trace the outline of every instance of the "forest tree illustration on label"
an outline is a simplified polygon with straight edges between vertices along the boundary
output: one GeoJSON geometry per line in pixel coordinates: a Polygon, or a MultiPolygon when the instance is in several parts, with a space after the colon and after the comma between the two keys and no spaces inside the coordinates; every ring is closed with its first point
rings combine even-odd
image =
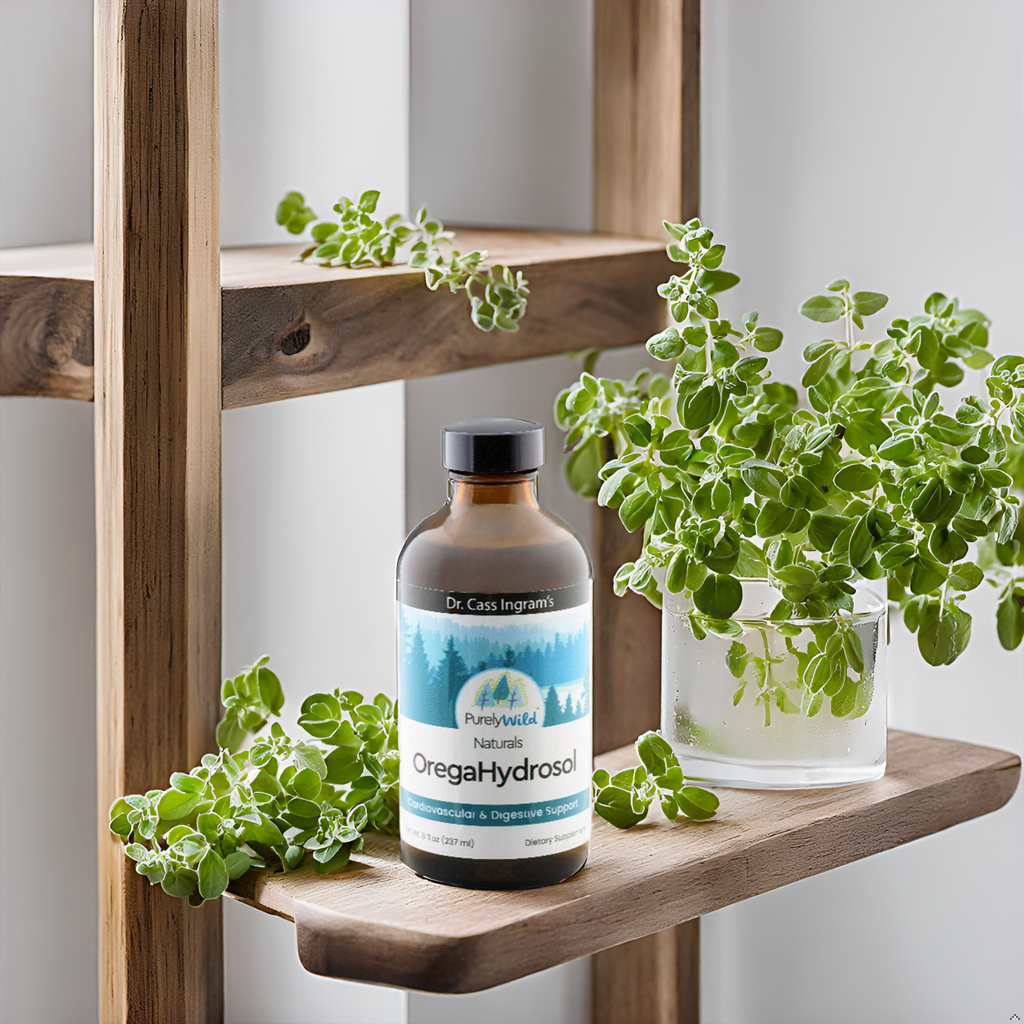
{"type": "Polygon", "coordinates": [[[590,709],[589,680],[590,638],[587,617],[576,615],[575,627],[555,632],[546,624],[485,618],[461,620],[405,606],[401,607],[402,645],[402,715],[422,723],[451,729],[477,723],[465,716],[495,715],[495,725],[550,727],[583,718],[590,709]]]}

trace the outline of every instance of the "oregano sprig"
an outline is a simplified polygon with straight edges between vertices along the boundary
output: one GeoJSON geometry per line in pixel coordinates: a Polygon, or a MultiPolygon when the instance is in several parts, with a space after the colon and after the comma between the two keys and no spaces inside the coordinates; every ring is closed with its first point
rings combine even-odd
{"type": "MultiPolygon", "coordinates": [[[[521,271],[515,272],[504,266],[485,266],[487,251],[475,251],[464,254],[454,249],[446,260],[441,245],[452,241],[455,235],[438,220],[430,218],[425,206],[419,209],[412,221],[403,220],[400,214],[394,214],[381,221],[374,217],[380,192],[372,190],[363,193],[357,202],[343,196],[333,208],[338,220],[317,222],[310,231],[316,244],[302,251],[300,259],[315,258],[324,266],[389,266],[396,263],[400,250],[408,248],[409,266],[424,270],[425,283],[431,291],[446,285],[453,294],[464,290],[469,298],[472,322],[483,331],[500,330],[514,333],[527,307],[529,286],[521,271]]],[[[275,220],[293,234],[301,234],[317,216],[299,192],[289,192],[278,206],[275,220]]]]}
{"type": "Polygon", "coordinates": [[[221,895],[229,883],[252,868],[279,865],[289,871],[310,858],[318,875],[341,869],[361,846],[363,831],[398,834],[398,778],[397,709],[383,693],[367,702],[357,690],[313,694],[302,703],[299,725],[315,741],[290,739],[276,722],[244,752],[237,748],[282,708],[284,697],[266,656],[234,678],[225,681],[221,694],[227,709],[216,733],[222,750],[203,756],[201,764],[187,773],[174,772],[168,789],[121,797],[110,808],[110,829],[125,842],[125,852],[136,864],[136,871],[173,896],[186,897],[194,906],[221,895]]]}
{"type": "MultiPolygon", "coordinates": [[[[399,763],[396,704],[381,693],[368,702],[357,690],[314,693],[302,702],[298,724],[313,739],[292,740],[277,722],[264,729],[270,716],[279,715],[284,702],[283,691],[265,656],[222,685],[225,714],[216,731],[221,751],[204,755],[198,767],[171,775],[168,788],[121,796],[109,809],[109,829],[120,838],[138,873],[173,897],[187,898],[194,907],[223,894],[229,884],[253,868],[279,867],[287,872],[310,860],[317,875],[345,868],[353,852],[361,850],[365,831],[397,835],[399,812],[399,763]],[[237,749],[258,731],[247,750],[237,749]]],[[[593,775],[595,811],[618,828],[627,828],[644,818],[656,797],[667,817],[710,818],[718,808],[717,796],[686,782],[672,749],[660,735],[648,732],[636,741],[642,766],[612,776],[600,770],[593,775]]]]}
{"type": "Polygon", "coordinates": [[[284,695],[278,677],[267,665],[270,656],[264,656],[251,666],[232,679],[225,680],[222,686],[221,699],[225,714],[217,726],[216,739],[219,746],[232,751],[237,750],[249,735],[257,733],[272,716],[278,717],[284,702],[284,695]]]}
{"type": "Polygon", "coordinates": [[[617,828],[628,829],[645,819],[653,802],[657,799],[664,814],[671,821],[681,815],[696,820],[707,820],[715,815],[720,803],[718,797],[709,791],[694,785],[683,776],[682,768],[670,744],[658,733],[649,730],[637,739],[636,748],[641,764],[612,775],[604,769],[595,770],[592,783],[595,812],[617,828]]]}

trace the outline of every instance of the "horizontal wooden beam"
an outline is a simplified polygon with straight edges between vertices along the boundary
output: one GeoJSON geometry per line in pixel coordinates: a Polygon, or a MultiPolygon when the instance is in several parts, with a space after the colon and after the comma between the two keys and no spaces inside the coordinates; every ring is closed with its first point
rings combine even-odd
{"type": "Polygon", "coordinates": [[[94,317],[93,248],[91,244],[35,247],[0,251],[0,395],[48,397],[92,401],[94,396],[94,317]]]}
{"type": "MultiPolygon", "coordinates": [[[[296,921],[299,958],[312,973],[429,991],[457,993],[479,990],[667,929],[722,907],[941,830],[999,808],[1012,796],[1020,777],[1020,759],[1014,754],[964,743],[890,731],[887,774],[876,782],[836,789],[800,791],[724,790],[719,814],[713,821],[666,823],[657,810],[650,820],[625,833],[596,820],[590,862],[579,874],[561,885],[525,892],[483,892],[443,887],[419,878],[399,863],[396,839],[372,835],[345,873],[320,878],[307,868],[285,874],[252,873],[232,885],[234,896],[260,909],[296,921]]],[[[598,764],[615,771],[635,762],[635,752],[628,746],[598,758],[598,764]]],[[[681,992],[661,1000],[683,1020],[694,1011],[681,992]]],[[[674,955],[693,961],[685,934],[675,938],[674,955]]]]}
{"type": "MultiPolygon", "coordinates": [[[[531,285],[530,305],[518,333],[481,332],[470,323],[466,296],[426,290],[421,273],[408,268],[328,269],[295,261],[302,246],[288,245],[225,249],[221,253],[223,408],[233,408],[398,379],[407,379],[591,347],[615,347],[641,342],[664,326],[664,303],[655,290],[673,268],[660,242],[622,236],[462,229],[456,239],[461,250],[488,249],[491,261],[523,270],[531,285]]],[[[91,400],[93,396],[92,249],[88,244],[5,250],[0,256],[0,394],[91,400]]]]}

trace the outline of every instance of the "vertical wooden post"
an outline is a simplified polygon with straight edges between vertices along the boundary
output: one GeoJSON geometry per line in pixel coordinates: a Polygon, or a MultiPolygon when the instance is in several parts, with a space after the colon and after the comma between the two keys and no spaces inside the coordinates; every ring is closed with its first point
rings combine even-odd
{"type": "Polygon", "coordinates": [[[593,957],[593,1020],[598,1024],[696,1024],[699,1020],[699,954],[700,919],[626,943],[593,957]]]}
{"type": "Polygon", "coordinates": [[[595,230],[665,239],[662,220],[680,221],[698,215],[700,167],[700,0],[595,0],[595,64],[594,68],[595,230]]]}
{"type": "Polygon", "coordinates": [[[621,565],[639,557],[642,537],[638,534],[628,534],[620,523],[617,510],[595,506],[593,515],[595,636],[594,640],[594,753],[602,753],[633,742],[645,730],[658,728],[660,716],[661,613],[645,598],[630,592],[621,598],[614,596],[613,576],[621,565]]]}
{"type": "MultiPolygon", "coordinates": [[[[683,221],[698,214],[700,170],[700,0],[595,0],[595,230],[665,239],[662,220],[683,221]]],[[[611,577],[622,562],[634,559],[639,550],[639,537],[626,535],[614,510],[595,509],[595,752],[601,752],[632,741],[641,731],[658,726],[660,699],[660,614],[640,596],[613,597],[611,577]]],[[[699,1019],[699,919],[597,955],[593,958],[592,1013],[594,1024],[696,1024],[699,1019]]]]}
{"type": "Polygon", "coordinates": [[[220,904],[194,909],[137,876],[107,828],[107,808],[116,796],[164,785],[171,771],[192,768],[213,744],[220,670],[220,338],[217,0],[95,0],[96,121],[95,290],[97,553],[98,559],[98,734],[100,925],[100,1020],[105,1024],[124,1021],[198,1024],[222,1019],[222,953],[220,904]]]}

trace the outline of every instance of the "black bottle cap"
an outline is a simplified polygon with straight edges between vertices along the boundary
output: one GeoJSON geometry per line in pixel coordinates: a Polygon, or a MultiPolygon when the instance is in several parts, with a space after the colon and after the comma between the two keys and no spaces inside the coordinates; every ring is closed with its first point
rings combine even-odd
{"type": "Polygon", "coordinates": [[[442,460],[445,468],[456,472],[480,474],[499,474],[523,472],[538,469],[544,462],[544,433],[542,425],[529,421],[497,418],[461,421],[444,427],[442,433],[442,460]]]}

